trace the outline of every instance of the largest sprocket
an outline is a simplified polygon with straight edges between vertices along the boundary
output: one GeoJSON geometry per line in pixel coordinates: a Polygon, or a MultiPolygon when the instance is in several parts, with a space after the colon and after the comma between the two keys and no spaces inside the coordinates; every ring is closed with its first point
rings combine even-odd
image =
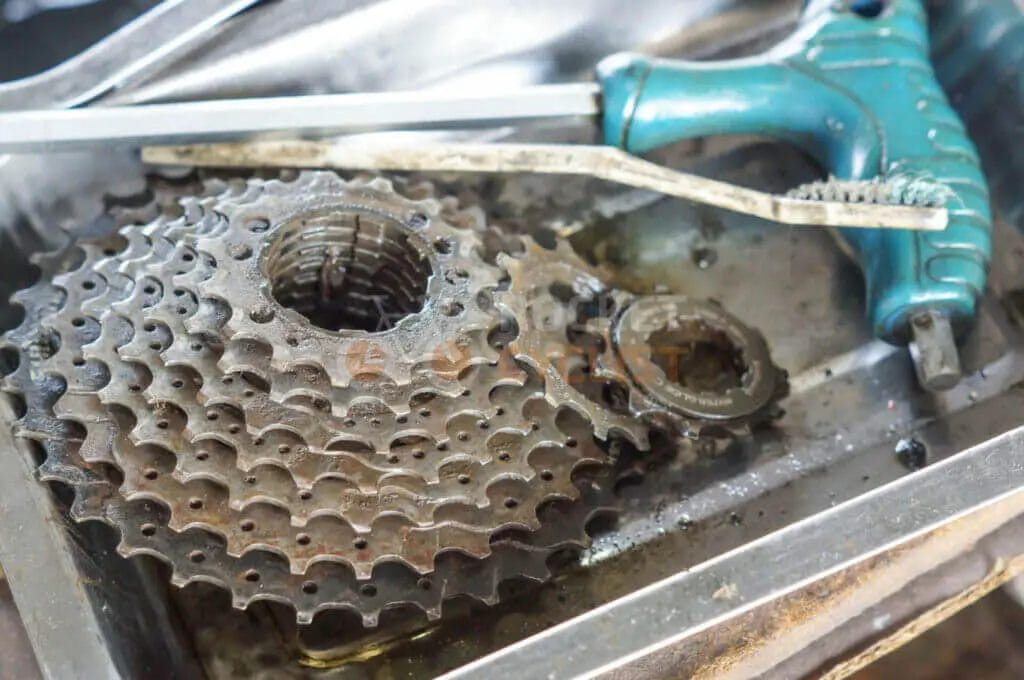
{"type": "Polygon", "coordinates": [[[434,617],[443,598],[463,593],[493,602],[498,582],[512,576],[545,577],[545,557],[562,545],[585,541],[584,524],[607,498],[599,485],[573,483],[582,467],[607,476],[610,461],[576,390],[549,390],[550,378],[524,363],[507,344],[510,325],[524,347],[534,331],[530,318],[508,318],[518,304],[502,286],[503,271],[482,258],[479,217],[446,201],[405,199],[384,180],[345,182],[332,173],[304,173],[293,181],[254,181],[182,203],[184,216],[124,227],[119,235],[41,259],[44,280],[17,297],[27,312],[22,325],[4,338],[20,359],[4,386],[26,402],[19,433],[38,442],[46,453],[40,476],[75,488],[75,518],[103,520],[120,530],[123,554],[151,554],[170,562],[175,583],[208,580],[231,590],[237,607],[259,598],[292,604],[302,622],[324,607],[352,607],[371,625],[383,605],[413,601],[434,617]]]}

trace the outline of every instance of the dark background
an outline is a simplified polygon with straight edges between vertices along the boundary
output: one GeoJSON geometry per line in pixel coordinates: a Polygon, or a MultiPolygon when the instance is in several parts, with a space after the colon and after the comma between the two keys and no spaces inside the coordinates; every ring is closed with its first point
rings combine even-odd
{"type": "Polygon", "coordinates": [[[35,74],[52,66],[81,51],[112,31],[158,3],[158,0],[0,0],[0,82],[35,74]]]}

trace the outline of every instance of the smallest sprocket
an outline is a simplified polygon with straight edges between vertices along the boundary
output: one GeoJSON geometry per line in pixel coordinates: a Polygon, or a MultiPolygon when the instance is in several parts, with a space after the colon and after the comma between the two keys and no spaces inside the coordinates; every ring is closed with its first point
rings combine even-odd
{"type": "Polygon", "coordinates": [[[694,300],[677,294],[634,297],[618,291],[614,296],[614,314],[588,319],[582,325],[583,334],[599,337],[591,368],[593,379],[611,382],[626,394],[629,413],[676,435],[692,439],[746,434],[751,428],[771,421],[781,415],[776,403],[788,392],[787,374],[773,363],[764,337],[715,302],[694,300]]]}

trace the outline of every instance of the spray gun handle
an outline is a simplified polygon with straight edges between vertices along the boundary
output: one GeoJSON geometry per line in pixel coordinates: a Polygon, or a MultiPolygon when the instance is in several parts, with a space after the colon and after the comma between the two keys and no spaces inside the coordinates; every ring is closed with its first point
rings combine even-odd
{"type": "MultiPolygon", "coordinates": [[[[761,56],[717,62],[692,62],[650,59],[637,55],[613,55],[597,67],[604,98],[603,141],[637,153],[683,139],[726,134],[758,134],[794,144],[814,156],[833,177],[860,180],[891,176],[928,177],[949,188],[944,195],[950,218],[946,231],[925,233],[906,230],[843,230],[843,236],[856,254],[865,273],[869,316],[876,336],[901,345],[916,339],[913,319],[927,313],[935,323],[963,330],[973,318],[978,297],[984,288],[990,249],[991,221],[987,188],[976,152],[935,79],[929,59],[926,19],[920,0],[893,0],[879,15],[870,18],[831,0],[810,0],[793,35],[761,56]]],[[[949,379],[924,377],[929,386],[945,386],[949,379]]]]}

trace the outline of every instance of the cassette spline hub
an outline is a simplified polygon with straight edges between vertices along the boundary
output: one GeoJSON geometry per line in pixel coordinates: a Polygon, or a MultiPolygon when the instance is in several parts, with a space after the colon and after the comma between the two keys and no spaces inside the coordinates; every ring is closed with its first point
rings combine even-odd
{"type": "MultiPolygon", "coordinates": [[[[75,518],[104,520],[121,531],[121,553],[156,555],[172,565],[174,582],[209,581],[229,589],[238,608],[261,598],[292,604],[303,623],[325,607],[352,607],[371,626],[384,606],[410,601],[437,617],[442,599],[463,593],[493,603],[500,581],[519,576],[544,579],[552,550],[586,542],[585,523],[609,498],[575,479],[586,468],[592,480],[608,474],[609,456],[593,437],[593,427],[560,396],[549,394],[543,375],[517,359],[500,337],[510,323],[502,270],[482,259],[481,216],[446,200],[403,198],[384,180],[345,182],[332,173],[303,173],[295,181],[255,180],[182,201],[185,216],[123,227],[118,235],[40,259],[44,279],[17,298],[27,311],[23,324],[5,337],[21,357],[4,386],[26,402],[19,433],[39,442],[46,454],[40,475],[75,487],[75,518]]],[[[532,332],[530,321],[511,319],[520,334],[532,332]]]]}

